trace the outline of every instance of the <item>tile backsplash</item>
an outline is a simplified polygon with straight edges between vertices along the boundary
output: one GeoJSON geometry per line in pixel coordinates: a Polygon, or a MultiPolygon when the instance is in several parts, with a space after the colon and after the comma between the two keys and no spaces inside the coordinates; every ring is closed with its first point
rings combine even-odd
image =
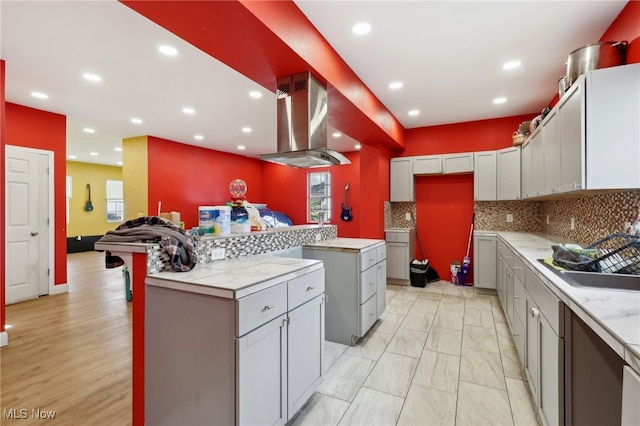
{"type": "MultiPolygon", "coordinates": [[[[475,229],[482,230],[540,232],[551,234],[582,245],[588,245],[610,234],[623,231],[625,223],[632,223],[636,220],[640,206],[640,190],[591,195],[583,195],[550,201],[495,201],[475,202],[475,229]],[[512,215],[513,222],[507,222],[507,215],[512,215]],[[571,218],[574,222],[574,229],[571,229],[571,218]]],[[[405,218],[405,213],[415,211],[415,203],[409,202],[385,203],[385,227],[410,227],[414,224],[405,218]]]]}

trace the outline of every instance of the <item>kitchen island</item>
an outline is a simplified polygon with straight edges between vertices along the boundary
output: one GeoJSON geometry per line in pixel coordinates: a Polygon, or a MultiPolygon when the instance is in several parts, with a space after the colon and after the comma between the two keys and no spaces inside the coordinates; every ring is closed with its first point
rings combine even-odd
{"type": "Polygon", "coordinates": [[[303,257],[309,259],[318,259],[324,262],[326,270],[326,291],[327,295],[326,320],[326,340],[349,345],[353,345],[366,333],[385,310],[386,302],[386,248],[384,240],[352,238],[336,238],[303,245],[303,257]]]}

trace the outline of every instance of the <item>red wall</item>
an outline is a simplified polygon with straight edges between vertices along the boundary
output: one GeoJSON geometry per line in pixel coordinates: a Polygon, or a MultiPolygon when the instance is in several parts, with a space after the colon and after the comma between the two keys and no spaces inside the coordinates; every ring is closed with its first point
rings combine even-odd
{"type": "Polygon", "coordinates": [[[66,219],[66,117],[62,115],[35,109],[6,102],[5,144],[44,150],[53,151],[54,175],[54,218],[53,222],[54,230],[54,265],[55,269],[54,284],[65,284],[67,280],[67,266],[66,219]]]}
{"type": "Polygon", "coordinates": [[[156,214],[158,201],[162,201],[162,212],[179,211],[187,229],[198,225],[198,207],[204,205],[224,205],[232,199],[229,190],[229,183],[238,177],[247,183],[247,200],[254,202],[262,202],[261,161],[259,160],[237,155],[196,147],[149,136],[148,141],[148,214],[156,214]]]}
{"type": "Polygon", "coordinates": [[[0,238],[0,331],[5,331],[5,183],[5,130],[6,119],[5,110],[5,61],[0,58],[0,161],[0,238]]]}

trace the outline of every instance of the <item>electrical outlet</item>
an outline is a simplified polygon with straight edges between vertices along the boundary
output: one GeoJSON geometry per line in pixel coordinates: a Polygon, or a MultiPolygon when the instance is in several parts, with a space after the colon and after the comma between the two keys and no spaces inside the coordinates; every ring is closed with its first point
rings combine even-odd
{"type": "Polygon", "coordinates": [[[221,260],[225,258],[225,248],[216,248],[211,250],[211,260],[221,260]]]}
{"type": "Polygon", "coordinates": [[[506,217],[506,222],[511,223],[513,222],[513,214],[507,214],[506,217]]]}
{"type": "Polygon", "coordinates": [[[571,218],[570,225],[570,229],[573,230],[575,230],[575,220],[572,216],[571,218]]]}
{"type": "Polygon", "coordinates": [[[550,223],[550,219],[549,215],[546,215],[546,224],[549,224],[550,223]]]}
{"type": "Polygon", "coordinates": [[[321,234],[319,233],[315,235],[315,241],[321,241],[321,234]]]}
{"type": "Polygon", "coordinates": [[[411,214],[407,212],[406,214],[405,212],[405,219],[406,221],[410,221],[411,219],[411,214]]]}

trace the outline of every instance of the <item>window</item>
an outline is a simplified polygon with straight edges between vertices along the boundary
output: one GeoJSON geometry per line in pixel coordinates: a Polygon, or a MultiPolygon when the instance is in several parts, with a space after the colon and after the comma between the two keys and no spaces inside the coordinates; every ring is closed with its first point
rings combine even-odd
{"type": "Polygon", "coordinates": [[[310,223],[318,223],[320,218],[318,214],[322,213],[324,222],[330,222],[331,218],[331,203],[330,172],[320,172],[318,173],[308,173],[308,219],[310,223]]]}
{"type": "Polygon", "coordinates": [[[123,182],[120,180],[106,180],[106,194],[107,216],[107,222],[122,222],[124,218],[123,182]]]}

